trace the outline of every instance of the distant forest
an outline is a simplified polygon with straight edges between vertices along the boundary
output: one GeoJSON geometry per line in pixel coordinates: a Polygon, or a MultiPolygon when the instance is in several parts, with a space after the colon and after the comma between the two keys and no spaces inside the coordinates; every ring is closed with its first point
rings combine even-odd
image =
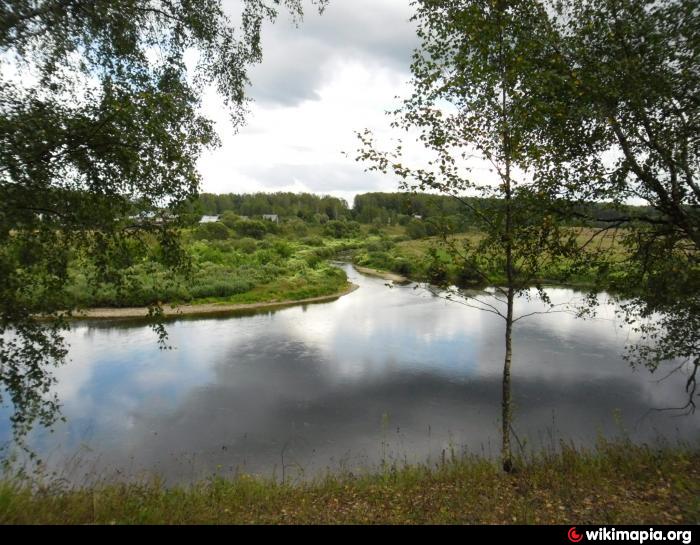
{"type": "MultiPolygon", "coordinates": [[[[202,193],[193,205],[193,213],[204,215],[220,215],[228,211],[239,215],[252,217],[264,214],[277,214],[281,219],[296,218],[315,223],[324,223],[329,220],[354,220],[364,224],[405,225],[416,219],[442,224],[447,223],[452,231],[462,231],[472,224],[471,211],[464,203],[450,196],[421,193],[390,193],[376,192],[357,195],[351,209],[345,200],[340,198],[304,193],[278,192],[279,193],[229,194],[202,193]]],[[[593,203],[579,208],[582,216],[597,218],[602,223],[613,218],[654,215],[652,210],[646,207],[610,205],[593,203]]],[[[499,203],[496,199],[492,202],[494,214],[498,212],[499,203]]]]}

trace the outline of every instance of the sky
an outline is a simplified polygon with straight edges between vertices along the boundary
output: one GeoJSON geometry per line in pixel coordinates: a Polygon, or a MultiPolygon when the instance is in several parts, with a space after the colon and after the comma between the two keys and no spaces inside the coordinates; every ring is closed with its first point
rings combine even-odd
{"type": "MultiPolygon", "coordinates": [[[[354,160],[359,143],[355,133],[368,127],[380,138],[390,138],[389,119],[385,112],[400,103],[396,96],[406,96],[410,90],[410,63],[413,49],[418,45],[408,0],[332,0],[321,16],[307,5],[304,19],[297,28],[286,16],[264,27],[262,40],[263,62],[251,69],[249,95],[253,99],[246,125],[235,132],[222,102],[214,91],[207,92],[203,104],[204,113],[215,121],[222,146],[201,156],[199,166],[203,181],[202,192],[233,193],[290,191],[328,194],[346,199],[351,206],[355,194],[376,191],[398,191],[398,180],[393,176],[364,172],[365,165],[354,160]]],[[[224,7],[233,14],[237,0],[224,0],[224,7]]]]}

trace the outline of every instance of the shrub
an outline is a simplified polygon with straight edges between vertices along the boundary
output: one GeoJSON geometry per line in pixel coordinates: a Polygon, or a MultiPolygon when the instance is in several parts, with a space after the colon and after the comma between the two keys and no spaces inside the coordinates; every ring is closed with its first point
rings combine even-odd
{"type": "Polygon", "coordinates": [[[413,272],[414,268],[411,262],[404,258],[397,258],[394,263],[392,270],[398,273],[403,275],[408,276],[413,272]]]}
{"type": "Polygon", "coordinates": [[[295,218],[288,221],[284,224],[282,229],[288,236],[297,237],[305,237],[308,233],[308,227],[304,221],[295,218]]]}
{"type": "Polygon", "coordinates": [[[324,246],[325,244],[322,238],[318,236],[314,236],[312,237],[306,237],[302,239],[301,238],[301,243],[308,246],[319,247],[324,246]]]}
{"type": "Polygon", "coordinates": [[[399,214],[398,217],[398,224],[404,226],[406,226],[411,220],[411,216],[409,215],[403,214],[399,214]]]}
{"type": "Polygon", "coordinates": [[[200,224],[195,230],[192,237],[196,240],[224,240],[229,238],[231,234],[228,228],[223,224],[219,222],[200,224]]]}
{"type": "Polygon", "coordinates": [[[314,253],[308,253],[304,258],[309,267],[316,268],[322,261],[321,257],[314,253]]]}
{"type": "Polygon", "coordinates": [[[288,258],[293,254],[293,250],[291,246],[287,243],[282,240],[276,240],[273,245],[273,249],[280,257],[284,258],[288,258]]]}
{"type": "Polygon", "coordinates": [[[314,223],[323,225],[327,223],[329,219],[328,215],[324,213],[317,213],[312,216],[311,221],[314,223]]]}
{"type": "Polygon", "coordinates": [[[357,221],[352,221],[330,220],[325,224],[323,232],[328,236],[335,238],[351,238],[360,234],[360,225],[357,221]]]}
{"type": "Polygon", "coordinates": [[[257,239],[262,239],[270,230],[270,226],[273,226],[272,222],[266,222],[259,220],[241,220],[236,223],[236,231],[240,237],[251,237],[257,239]]]}
{"type": "Polygon", "coordinates": [[[222,212],[220,221],[230,229],[235,230],[237,225],[240,220],[239,216],[233,212],[229,210],[222,212]]]}
{"type": "Polygon", "coordinates": [[[382,251],[387,251],[394,247],[394,243],[391,239],[385,238],[381,238],[381,239],[369,241],[366,245],[367,250],[371,252],[382,251]]]}
{"type": "Polygon", "coordinates": [[[407,229],[407,234],[413,239],[417,239],[422,238],[426,236],[426,227],[422,221],[414,218],[409,221],[406,227],[407,229]]]}
{"type": "Polygon", "coordinates": [[[212,280],[208,282],[204,281],[199,282],[189,288],[192,298],[221,297],[227,297],[252,290],[253,285],[250,281],[236,278],[230,279],[222,278],[220,279],[212,280]]]}
{"type": "Polygon", "coordinates": [[[457,272],[456,283],[460,286],[464,287],[480,285],[484,282],[482,275],[478,274],[479,266],[475,260],[471,259],[462,265],[457,272]]]}
{"type": "Polygon", "coordinates": [[[381,251],[372,251],[367,254],[367,262],[373,267],[386,270],[392,270],[394,265],[394,261],[391,256],[381,251]]]}
{"type": "Polygon", "coordinates": [[[257,247],[257,243],[255,239],[247,237],[243,237],[235,240],[233,242],[234,247],[238,250],[246,254],[250,254],[256,251],[257,247]]]}
{"type": "Polygon", "coordinates": [[[436,253],[431,253],[431,258],[427,268],[426,274],[428,282],[435,285],[442,286],[446,285],[448,282],[448,271],[445,263],[440,260],[436,253]]]}
{"type": "Polygon", "coordinates": [[[267,249],[261,249],[256,252],[255,257],[257,261],[261,264],[266,264],[276,261],[277,255],[273,250],[267,249]]]}
{"type": "Polygon", "coordinates": [[[368,231],[371,235],[372,234],[378,235],[382,233],[382,229],[387,224],[383,220],[379,218],[375,218],[372,222],[372,224],[368,231]]]}

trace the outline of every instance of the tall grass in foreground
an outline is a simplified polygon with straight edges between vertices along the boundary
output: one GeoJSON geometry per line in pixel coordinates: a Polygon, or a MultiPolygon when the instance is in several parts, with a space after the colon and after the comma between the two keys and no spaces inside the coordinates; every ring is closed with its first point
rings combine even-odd
{"type": "Polygon", "coordinates": [[[146,484],[105,484],[89,488],[71,489],[58,485],[33,486],[29,483],[6,478],[0,485],[0,523],[167,523],[437,523],[690,524],[700,522],[700,451],[688,447],[656,448],[634,445],[629,442],[601,442],[595,450],[580,450],[565,446],[556,453],[543,453],[518,462],[519,472],[508,475],[500,471],[497,463],[480,457],[457,459],[433,466],[387,467],[384,471],[369,475],[333,475],[308,483],[292,485],[244,476],[231,480],[215,478],[187,487],[167,488],[157,478],[146,484]]]}

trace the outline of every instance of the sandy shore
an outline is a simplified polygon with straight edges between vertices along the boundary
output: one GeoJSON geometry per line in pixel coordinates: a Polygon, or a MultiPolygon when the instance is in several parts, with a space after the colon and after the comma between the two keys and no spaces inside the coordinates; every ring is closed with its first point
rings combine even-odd
{"type": "Polygon", "coordinates": [[[361,273],[370,276],[378,277],[383,279],[392,281],[396,283],[406,283],[411,281],[408,278],[398,274],[384,271],[380,271],[375,269],[353,265],[356,270],[361,273]]]}
{"type": "MultiPolygon", "coordinates": [[[[167,304],[163,306],[163,314],[169,317],[232,313],[242,311],[262,309],[332,301],[352,292],[360,286],[349,284],[349,286],[340,292],[333,294],[297,300],[271,301],[246,304],[237,304],[215,303],[195,305],[186,305],[172,306],[167,304]]],[[[108,319],[131,318],[145,318],[148,314],[148,307],[129,307],[127,308],[93,308],[76,311],[73,315],[72,319],[108,319]]]]}

